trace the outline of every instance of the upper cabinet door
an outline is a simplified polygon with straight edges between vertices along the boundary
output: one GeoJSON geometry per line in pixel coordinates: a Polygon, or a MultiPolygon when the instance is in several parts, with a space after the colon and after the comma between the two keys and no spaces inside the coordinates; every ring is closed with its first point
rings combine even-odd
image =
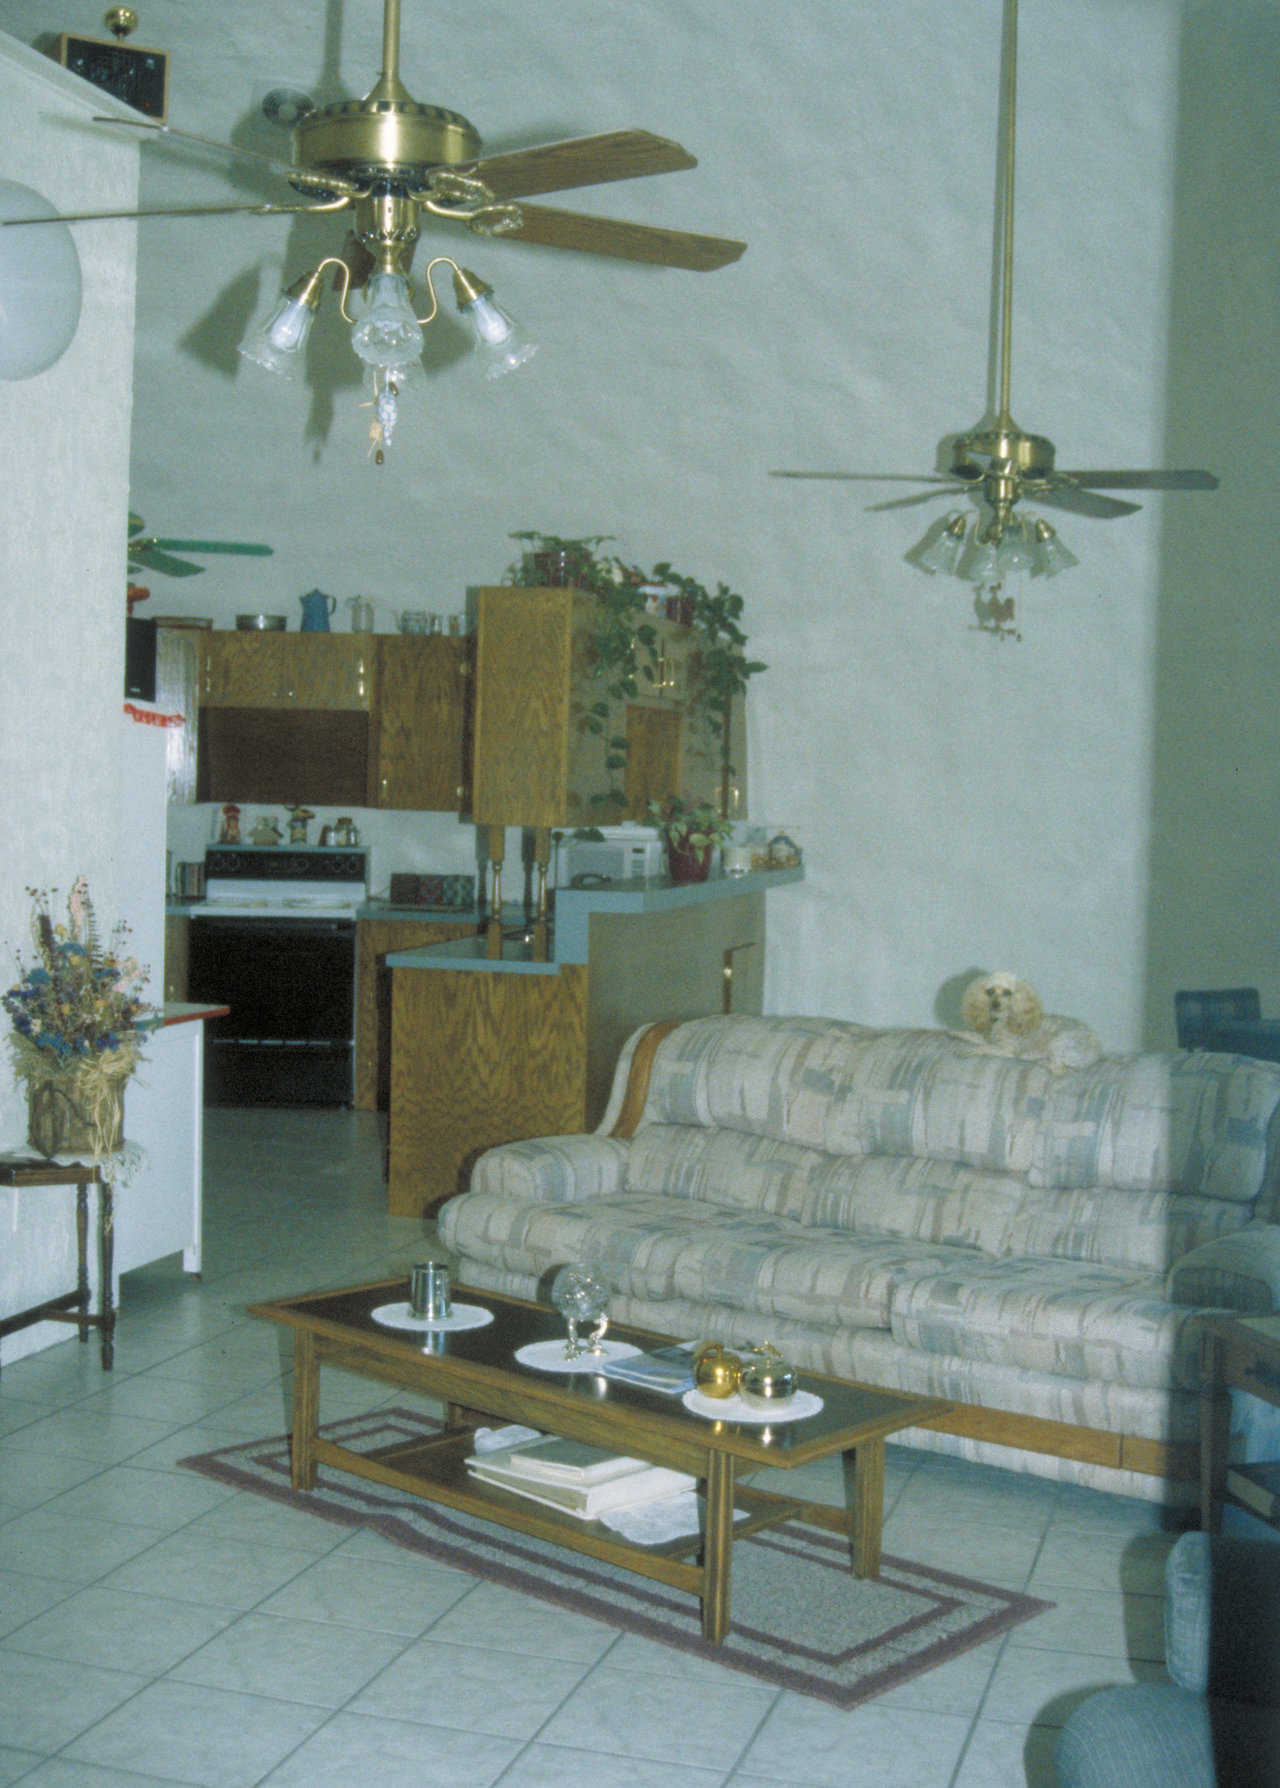
{"type": "Polygon", "coordinates": [[[210,632],[201,635],[200,701],[203,707],[301,708],[343,711],[368,711],[372,704],[376,665],[376,636],[362,634],[210,632]]]}
{"type": "Polygon", "coordinates": [[[465,801],[467,721],[471,645],[466,639],[439,635],[378,635],[378,690],[374,779],[370,804],[382,808],[458,812],[465,801]]]}

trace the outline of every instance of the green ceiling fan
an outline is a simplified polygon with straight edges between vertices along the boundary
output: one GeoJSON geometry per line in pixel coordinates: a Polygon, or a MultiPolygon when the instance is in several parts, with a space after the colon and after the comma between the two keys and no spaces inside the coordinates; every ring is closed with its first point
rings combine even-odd
{"type": "Polygon", "coordinates": [[[186,553],[270,556],[274,549],[266,544],[235,541],[187,539],[143,535],[144,521],[135,513],[129,512],[127,561],[129,574],[141,571],[157,572],[167,576],[185,577],[201,573],[205,567],[186,558],[173,555],[186,553]]]}

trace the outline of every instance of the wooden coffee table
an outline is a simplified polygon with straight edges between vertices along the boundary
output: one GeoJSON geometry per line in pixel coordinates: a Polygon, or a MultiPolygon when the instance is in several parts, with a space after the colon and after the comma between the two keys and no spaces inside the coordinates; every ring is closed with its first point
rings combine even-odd
{"type": "MultiPolygon", "coordinates": [[[[564,1322],[554,1311],[531,1303],[458,1285],[454,1302],[480,1304],[495,1314],[487,1327],[422,1335],[385,1327],[371,1318],[374,1308],[408,1298],[404,1279],[265,1302],[251,1311],[294,1330],[292,1480],[295,1490],[312,1489],[320,1462],[609,1562],[700,1597],[704,1638],[718,1644],[729,1627],[732,1539],[784,1521],[800,1520],[848,1535],[854,1576],[879,1574],[885,1437],[948,1412],[950,1403],[806,1373],[800,1384],[824,1399],[820,1413],[767,1427],[705,1419],[686,1410],[680,1399],[638,1389],[587,1368],[572,1375],[526,1367],[513,1357],[529,1342],[564,1339],[564,1322]],[[493,1421],[517,1423],[684,1471],[699,1479],[704,1505],[703,1533],[651,1546],[631,1545],[601,1523],[577,1519],[474,1479],[465,1469],[476,1427],[493,1421]],[[446,1406],[443,1433],[360,1455],[319,1435],[320,1374],[325,1365],[437,1399],[446,1406]],[[762,1468],[792,1469],[835,1454],[844,1455],[847,1508],[751,1488],[743,1480],[762,1468]]],[[[646,1348],[670,1343],[671,1338],[623,1326],[608,1334],[646,1348]]]]}

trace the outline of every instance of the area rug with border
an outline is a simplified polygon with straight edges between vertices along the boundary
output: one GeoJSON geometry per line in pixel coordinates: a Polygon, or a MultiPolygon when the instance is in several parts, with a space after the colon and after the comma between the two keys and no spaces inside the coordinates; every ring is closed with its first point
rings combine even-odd
{"type": "MultiPolygon", "coordinates": [[[[418,1555],[658,1642],[848,1710],[1044,1612],[1053,1604],[887,1554],[877,1579],[855,1579],[849,1571],[847,1542],[835,1534],[793,1522],[737,1541],[732,1554],[731,1630],[718,1647],[702,1640],[697,1599],[625,1570],[321,1464],[313,1492],[294,1492],[290,1485],[289,1437],[279,1435],[186,1458],[180,1464],[206,1476],[350,1527],[368,1529],[418,1555]]],[[[326,1424],[321,1433],[354,1451],[372,1450],[439,1427],[411,1409],[388,1408],[326,1424]]]]}

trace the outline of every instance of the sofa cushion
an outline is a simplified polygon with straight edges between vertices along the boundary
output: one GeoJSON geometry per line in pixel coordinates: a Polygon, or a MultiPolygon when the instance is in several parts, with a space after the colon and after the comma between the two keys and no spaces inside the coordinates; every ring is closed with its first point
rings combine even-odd
{"type": "Polygon", "coordinates": [[[785,1216],[809,1226],[918,1239],[997,1254],[1004,1251],[1023,1200],[1025,1183],[1016,1176],[985,1173],[954,1162],[896,1156],[844,1157],[740,1131],[652,1123],[639,1131],[631,1146],[626,1171],[626,1190],[695,1198],[723,1208],[785,1216]]]}
{"type": "Polygon", "coordinates": [[[894,1338],[913,1348],[1080,1378],[1115,1380],[1136,1386],[1193,1388],[1199,1381],[1199,1319],[1193,1311],[1166,1302],[1160,1282],[1101,1265],[1025,1258],[988,1262],[965,1256],[932,1279],[920,1275],[894,1289],[889,1324],[894,1338]]]}
{"type": "Polygon", "coordinates": [[[1034,1185],[1062,1188],[1106,1187],[1187,1192],[1245,1203],[1272,1189],[1267,1183],[1269,1134],[1280,1103],[1280,1074],[1274,1064],[1204,1051],[1108,1057],[1087,1069],[1068,1071],[1053,1079],[1036,1129],[1027,1178],[1034,1185]]]}
{"type": "Polygon", "coordinates": [[[714,1301],[736,1305],[762,1324],[775,1317],[848,1326],[887,1326],[894,1289],[918,1276],[935,1277],[956,1252],[949,1247],[885,1237],[856,1237],[775,1217],[729,1212],[693,1199],[632,1192],[616,1198],[564,1205],[517,1204],[500,1196],[478,1193],[454,1202],[447,1245],[509,1271],[540,1277],[555,1265],[568,1262],[592,1266],[624,1295],[652,1300],[714,1301]]]}
{"type": "Polygon", "coordinates": [[[657,1050],[644,1113],[645,1122],[712,1126],[754,1133],[839,1155],[899,1155],[957,1161],[986,1171],[1024,1172],[1030,1160],[1035,1130],[1052,1075],[1042,1063],[997,1056],[951,1032],[931,1030],[876,1030],[831,1019],[718,1019],[695,1020],[674,1031],[657,1050]]]}
{"type": "Polygon", "coordinates": [[[1092,1187],[1065,1191],[1027,1189],[1015,1222],[1010,1225],[1007,1246],[1008,1253],[1096,1262],[1160,1273],[1189,1251],[1238,1229],[1249,1220],[1249,1206],[1186,1194],[1134,1191],[1092,1187]]]}

